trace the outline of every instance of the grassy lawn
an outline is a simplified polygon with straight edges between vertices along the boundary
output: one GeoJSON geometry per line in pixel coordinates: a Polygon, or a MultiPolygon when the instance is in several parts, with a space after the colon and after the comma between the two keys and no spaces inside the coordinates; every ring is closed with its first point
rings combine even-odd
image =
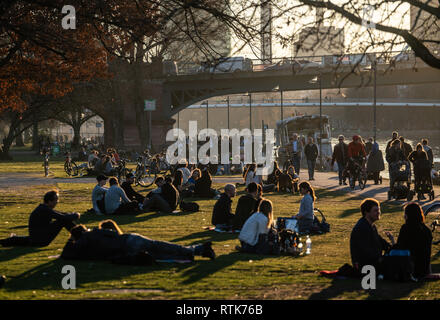
{"type": "MultiPolygon", "coordinates": [[[[410,283],[398,283],[378,282],[376,290],[363,291],[359,280],[335,280],[321,277],[318,271],[336,269],[350,261],[349,248],[350,231],[360,216],[359,207],[361,199],[336,191],[317,190],[317,206],[325,213],[331,226],[331,232],[324,235],[313,236],[312,255],[296,258],[288,256],[274,257],[237,253],[234,248],[239,242],[236,235],[204,230],[210,223],[214,200],[197,200],[201,210],[196,213],[169,214],[145,213],[135,216],[112,217],[121,227],[124,232],[136,232],[154,239],[188,245],[211,240],[218,257],[214,262],[197,256],[194,263],[184,264],[162,263],[149,267],[124,266],[92,261],[84,262],[68,261],[57,258],[68,238],[68,234],[64,229],[50,246],[43,248],[0,248],[0,273],[7,275],[7,283],[0,291],[0,299],[136,299],[140,298],[155,299],[419,299],[440,299],[440,282],[410,283]],[[65,290],[61,289],[62,267],[68,264],[76,266],[77,290],[65,290]]],[[[0,237],[7,237],[11,232],[27,236],[27,224],[30,213],[40,201],[49,186],[30,186],[0,189],[0,237]]],[[[84,212],[91,207],[91,191],[95,184],[71,182],[54,185],[60,192],[59,210],[84,212]]],[[[403,214],[400,205],[385,202],[382,206],[382,217],[378,224],[379,232],[392,231],[396,238],[403,220],[403,214]]],[[[290,216],[299,209],[300,196],[270,193],[265,196],[274,202],[276,216],[290,216]]],[[[94,214],[83,214],[80,222],[92,228],[105,218],[94,214]]],[[[432,272],[440,272],[440,259],[439,246],[433,246],[432,272]]],[[[23,168],[24,172],[33,171],[34,162],[10,163],[15,168],[23,168]]],[[[3,162],[0,166],[0,173],[8,167],[3,162]]],[[[241,186],[238,190],[238,197],[245,192],[241,186]]],[[[237,201],[237,197],[233,202],[233,210],[237,201]]]]}

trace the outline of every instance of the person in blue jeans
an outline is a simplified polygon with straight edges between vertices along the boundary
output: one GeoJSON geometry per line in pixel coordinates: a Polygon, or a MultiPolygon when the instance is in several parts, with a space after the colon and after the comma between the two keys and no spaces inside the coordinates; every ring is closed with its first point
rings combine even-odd
{"type": "Polygon", "coordinates": [[[99,260],[106,260],[121,263],[130,263],[137,257],[148,255],[155,260],[194,260],[194,256],[200,256],[209,258],[214,261],[216,255],[210,242],[206,242],[200,245],[184,246],[163,241],[153,240],[141,235],[134,233],[123,233],[119,226],[112,220],[106,220],[101,222],[97,228],[89,230],[83,225],[76,226],[71,232],[72,236],[68,241],[61,254],[61,258],[66,259],[99,260]]]}
{"type": "Polygon", "coordinates": [[[314,172],[315,168],[316,160],[318,156],[318,150],[317,146],[314,142],[314,141],[313,137],[308,137],[308,142],[304,149],[304,152],[307,160],[308,168],[309,180],[314,180],[314,172]]]}

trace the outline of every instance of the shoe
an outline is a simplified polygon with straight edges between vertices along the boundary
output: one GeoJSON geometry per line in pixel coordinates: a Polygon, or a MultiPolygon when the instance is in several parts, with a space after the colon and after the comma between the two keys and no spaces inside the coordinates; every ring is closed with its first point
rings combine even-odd
{"type": "Polygon", "coordinates": [[[339,181],[339,185],[341,186],[342,185],[342,181],[339,181]]]}
{"type": "Polygon", "coordinates": [[[203,245],[202,253],[202,257],[206,257],[212,259],[210,260],[214,260],[216,256],[215,252],[214,251],[211,246],[212,246],[212,242],[208,241],[210,242],[205,242],[203,245]]]}
{"type": "Polygon", "coordinates": [[[347,184],[344,180],[343,185],[347,185],[347,184]]]}
{"type": "Polygon", "coordinates": [[[226,232],[226,230],[216,227],[214,230],[215,232],[219,232],[222,233],[226,232]]]}

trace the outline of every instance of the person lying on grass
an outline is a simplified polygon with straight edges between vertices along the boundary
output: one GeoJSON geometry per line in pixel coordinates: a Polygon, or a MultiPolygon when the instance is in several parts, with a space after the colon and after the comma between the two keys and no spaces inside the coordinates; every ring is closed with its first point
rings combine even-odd
{"type": "Polygon", "coordinates": [[[54,210],[59,200],[59,195],[57,191],[49,191],[44,196],[44,203],[39,205],[30,215],[28,227],[29,227],[29,236],[17,236],[13,234],[8,238],[0,240],[0,244],[5,247],[14,246],[31,246],[44,247],[49,245],[54,240],[63,227],[70,231],[75,225],[74,221],[79,219],[80,214],[76,212],[72,213],[63,213],[54,210]]]}
{"type": "Polygon", "coordinates": [[[183,246],[163,241],[153,240],[141,235],[134,233],[123,233],[119,226],[112,220],[105,220],[100,223],[98,227],[91,230],[87,229],[84,225],[78,225],[71,230],[71,237],[66,244],[60,257],[64,259],[83,260],[100,260],[111,261],[115,263],[128,264],[150,264],[155,260],[194,260],[194,256],[198,256],[207,257],[214,261],[216,255],[211,246],[212,242],[206,242],[200,245],[188,246],[183,246]]]}

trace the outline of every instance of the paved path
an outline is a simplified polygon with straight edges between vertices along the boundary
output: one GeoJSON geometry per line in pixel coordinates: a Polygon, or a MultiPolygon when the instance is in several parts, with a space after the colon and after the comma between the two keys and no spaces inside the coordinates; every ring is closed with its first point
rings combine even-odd
{"type": "MultiPolygon", "coordinates": [[[[353,190],[348,186],[339,186],[337,173],[329,172],[315,172],[315,181],[311,182],[312,186],[322,189],[331,190],[342,190],[353,195],[353,197],[361,197],[359,198],[373,197],[381,201],[387,200],[387,192],[389,188],[389,182],[385,178],[382,185],[374,185],[374,181],[368,181],[365,190],[360,190],[357,184],[355,190],[353,190]]],[[[33,173],[6,173],[0,175],[0,190],[14,187],[38,185],[54,185],[58,183],[95,183],[96,181],[95,177],[85,178],[55,178],[51,177],[45,178],[41,174],[33,173]]],[[[241,183],[244,181],[239,177],[214,176],[214,182],[223,184],[230,183],[241,183]]],[[[435,186],[436,199],[438,200],[440,192],[440,186],[435,186]]],[[[300,178],[305,181],[308,177],[307,172],[301,172],[300,178]]]]}

